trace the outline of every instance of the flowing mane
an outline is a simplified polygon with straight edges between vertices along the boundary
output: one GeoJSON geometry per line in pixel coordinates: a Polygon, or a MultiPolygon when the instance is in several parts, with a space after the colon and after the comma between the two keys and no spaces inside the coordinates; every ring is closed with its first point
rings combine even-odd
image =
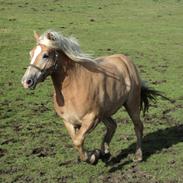
{"type": "Polygon", "coordinates": [[[95,62],[93,58],[89,55],[82,52],[80,48],[80,46],[76,38],[72,37],[64,37],[62,34],[55,31],[51,31],[49,30],[42,34],[39,39],[38,44],[42,44],[50,48],[61,50],[71,59],[76,62],[95,62]],[[51,36],[51,38],[48,37],[49,33],[51,36]]]}

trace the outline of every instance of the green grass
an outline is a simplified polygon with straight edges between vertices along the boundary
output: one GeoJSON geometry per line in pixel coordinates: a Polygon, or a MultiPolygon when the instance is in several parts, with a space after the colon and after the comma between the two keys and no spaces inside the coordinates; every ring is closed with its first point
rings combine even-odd
{"type": "MultiPolygon", "coordinates": [[[[183,14],[183,0],[143,0],[135,1],[119,0],[109,1],[103,0],[99,1],[75,0],[35,0],[31,1],[19,0],[0,0],[0,127],[0,182],[4,183],[17,182],[49,183],[60,182],[78,182],[82,183],[93,182],[146,182],[181,183],[183,179],[183,119],[182,115],[183,109],[183,73],[182,51],[183,47],[182,24],[183,14]],[[138,67],[142,78],[149,81],[150,85],[164,92],[171,98],[177,101],[171,104],[165,101],[160,101],[150,110],[148,115],[143,119],[145,127],[143,148],[144,152],[144,159],[142,163],[136,164],[131,161],[135,147],[135,137],[132,124],[127,115],[124,111],[119,111],[115,116],[118,122],[118,127],[115,135],[111,143],[111,151],[114,156],[125,154],[120,162],[111,167],[99,162],[95,167],[84,163],[76,164],[77,154],[60,118],[55,115],[52,102],[52,93],[53,87],[50,79],[39,85],[35,91],[27,91],[22,88],[20,80],[29,62],[28,52],[35,44],[33,37],[33,30],[41,32],[51,28],[60,31],[65,35],[72,35],[79,39],[82,49],[95,56],[107,55],[115,53],[123,53],[129,55],[138,67]]],[[[101,123],[88,137],[86,141],[86,147],[90,150],[99,146],[105,129],[101,123]]]]}

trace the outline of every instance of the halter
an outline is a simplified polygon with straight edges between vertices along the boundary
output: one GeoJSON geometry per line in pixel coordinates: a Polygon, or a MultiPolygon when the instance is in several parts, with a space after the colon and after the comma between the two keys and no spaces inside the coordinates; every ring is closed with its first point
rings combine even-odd
{"type": "Polygon", "coordinates": [[[53,65],[49,70],[45,70],[44,68],[42,69],[37,66],[33,64],[29,64],[29,67],[32,67],[36,69],[40,72],[41,72],[42,77],[43,76],[47,76],[50,72],[50,74],[54,73],[57,69],[58,64],[57,61],[58,56],[58,52],[55,50],[54,60],[54,64],[53,65]]]}

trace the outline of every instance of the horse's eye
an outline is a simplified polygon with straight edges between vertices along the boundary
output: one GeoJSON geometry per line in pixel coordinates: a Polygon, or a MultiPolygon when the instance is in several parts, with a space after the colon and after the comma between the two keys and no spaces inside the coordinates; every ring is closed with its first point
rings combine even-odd
{"type": "Polygon", "coordinates": [[[47,54],[43,54],[43,58],[42,56],[43,59],[48,59],[49,57],[49,55],[47,54]]]}

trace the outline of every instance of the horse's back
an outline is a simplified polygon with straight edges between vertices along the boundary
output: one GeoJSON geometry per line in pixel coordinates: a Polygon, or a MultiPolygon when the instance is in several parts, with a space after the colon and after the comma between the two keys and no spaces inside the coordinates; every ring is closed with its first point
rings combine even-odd
{"type": "Polygon", "coordinates": [[[127,79],[127,77],[130,81],[130,85],[133,83],[131,82],[135,82],[136,85],[140,85],[141,81],[139,75],[139,74],[135,65],[128,57],[122,54],[116,54],[114,55],[106,56],[97,58],[96,60],[104,69],[105,71],[110,73],[114,75],[115,76],[120,76],[127,79]]]}
{"type": "Polygon", "coordinates": [[[141,83],[138,72],[135,65],[134,64],[127,56],[121,54],[117,54],[117,55],[106,56],[104,57],[100,57],[96,59],[100,68],[101,66],[104,70],[104,78],[102,82],[103,87],[101,92],[105,93],[104,94],[101,100],[100,98],[100,101],[102,101],[102,105],[104,106],[103,111],[105,115],[111,115],[115,113],[128,99],[128,98],[132,96],[136,93],[140,94],[140,87],[141,83]]]}

